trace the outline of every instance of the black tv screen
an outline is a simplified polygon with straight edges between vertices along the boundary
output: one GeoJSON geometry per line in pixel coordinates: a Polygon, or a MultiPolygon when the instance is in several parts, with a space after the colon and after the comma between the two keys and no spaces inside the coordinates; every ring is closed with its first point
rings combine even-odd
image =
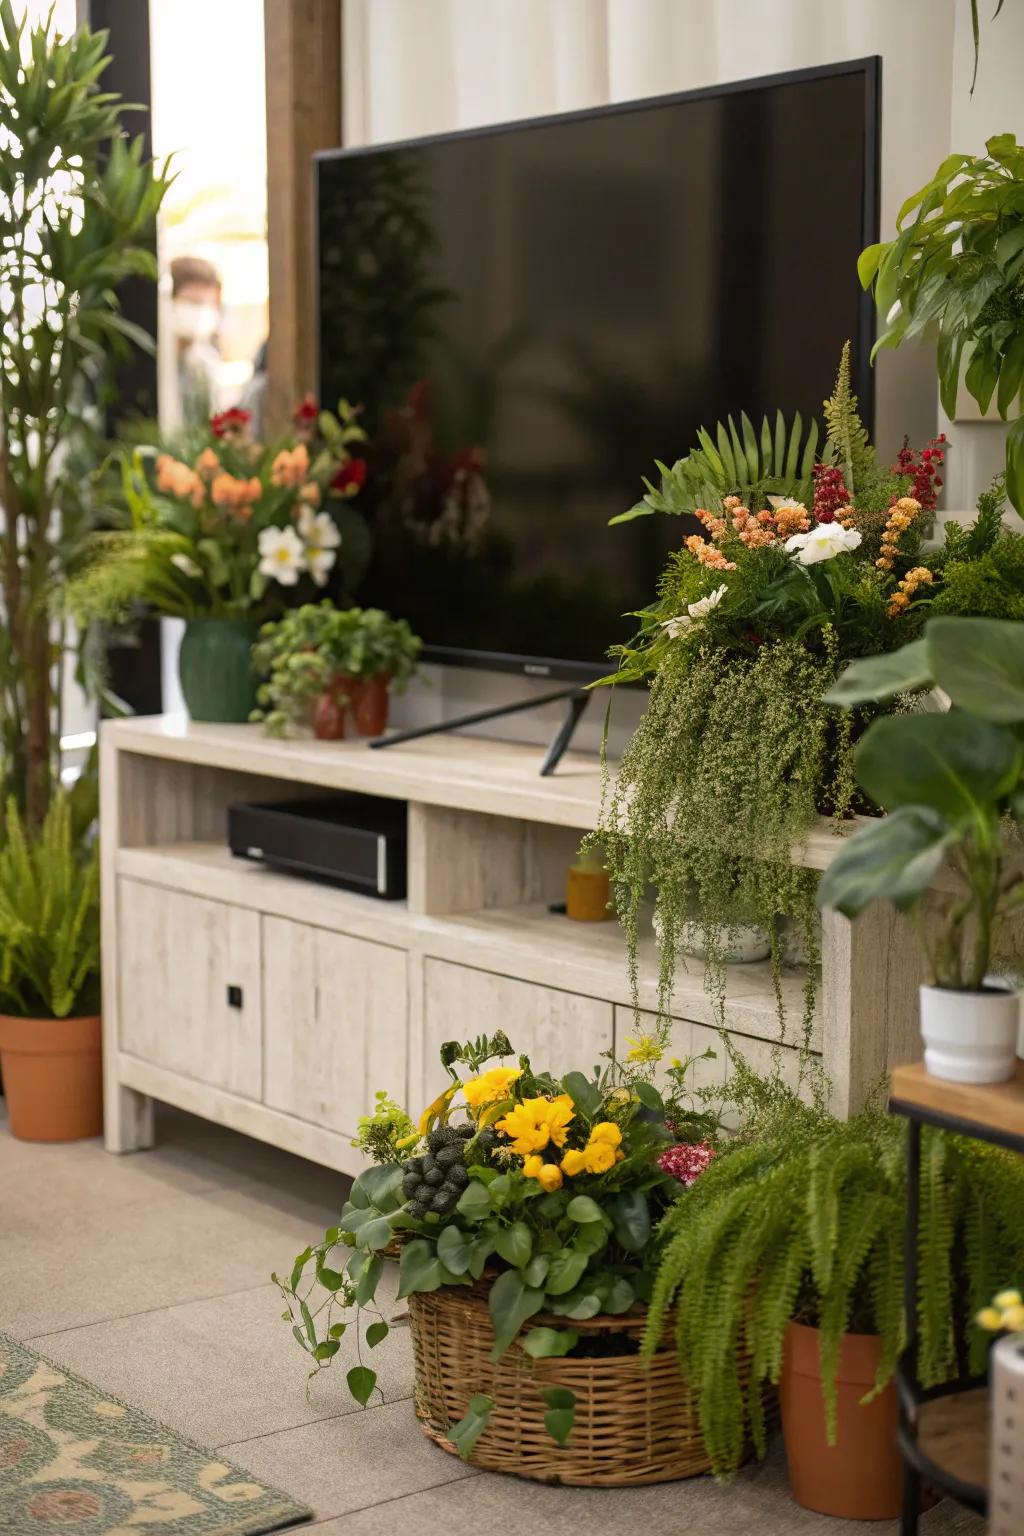
{"type": "Polygon", "coordinates": [[[648,517],[610,529],[608,520],[637,500],[657,458],[670,462],[690,449],[697,429],[731,413],[819,416],[845,339],[852,338],[863,417],[871,423],[871,308],[856,280],[856,255],[877,236],[878,60],[871,59],[682,95],[390,146],[321,155],[317,161],[321,402],[359,401],[372,442],[363,505],[370,519],[370,553],[356,596],[409,618],[435,659],[507,667],[568,679],[600,674],[608,648],[636,630],[630,614],[651,600],[668,551],[685,532],[676,518],[648,517]]]}

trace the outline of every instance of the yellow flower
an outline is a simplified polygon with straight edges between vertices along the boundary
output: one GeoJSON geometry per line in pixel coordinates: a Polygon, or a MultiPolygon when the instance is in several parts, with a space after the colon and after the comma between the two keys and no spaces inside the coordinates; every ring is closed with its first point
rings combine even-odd
{"type": "Polygon", "coordinates": [[[588,1171],[595,1174],[600,1174],[609,1171],[617,1160],[616,1149],[609,1141],[597,1141],[590,1144],[587,1148],[585,1153],[588,1171]]]}
{"type": "Polygon", "coordinates": [[[467,1104],[472,1108],[479,1108],[506,1098],[511,1086],[521,1075],[521,1069],[497,1067],[464,1082],[463,1089],[467,1104]]]}
{"type": "Polygon", "coordinates": [[[441,1114],[457,1090],[454,1084],[441,1094],[423,1111],[418,1124],[418,1132],[420,1136],[426,1135],[430,1127],[430,1121],[441,1114]]]}
{"type": "Polygon", "coordinates": [[[609,1142],[613,1147],[618,1147],[622,1140],[622,1134],[619,1126],[612,1122],[600,1122],[593,1127],[590,1133],[590,1143],[605,1141],[609,1142]]]}
{"type": "Polygon", "coordinates": [[[1013,1333],[1019,1333],[1024,1332],[1024,1305],[1017,1304],[1004,1309],[1002,1316],[1002,1327],[1013,1333]]]}
{"type": "Polygon", "coordinates": [[[990,1331],[1000,1331],[1003,1326],[1003,1317],[1001,1312],[991,1305],[980,1310],[976,1316],[976,1321],[981,1328],[990,1331]]]}
{"type": "Polygon", "coordinates": [[[546,1192],[551,1192],[561,1187],[563,1182],[562,1172],[557,1165],[550,1163],[545,1163],[540,1156],[532,1155],[525,1160],[523,1168],[524,1175],[529,1178],[535,1178],[546,1192]]]}
{"type": "Polygon", "coordinates": [[[524,1156],[541,1151],[551,1143],[558,1147],[563,1146],[567,1136],[568,1126],[573,1117],[573,1100],[567,1095],[560,1095],[552,1100],[543,1098],[525,1099],[495,1124],[510,1139],[513,1151],[524,1156]]]}
{"type": "Polygon", "coordinates": [[[998,1293],[993,1300],[992,1306],[1001,1310],[1020,1306],[1024,1300],[1019,1290],[1013,1289],[998,1293]]]}
{"type": "Polygon", "coordinates": [[[587,1155],[583,1150],[569,1149],[564,1153],[561,1163],[562,1172],[571,1177],[575,1176],[587,1169],[587,1155]]]}
{"type": "Polygon", "coordinates": [[[627,1060],[636,1063],[651,1063],[660,1061],[664,1053],[662,1049],[655,1038],[646,1035],[638,1037],[627,1037],[627,1042],[632,1048],[627,1055],[627,1060]]]}
{"type": "Polygon", "coordinates": [[[538,1178],[541,1170],[544,1164],[543,1158],[535,1154],[527,1157],[524,1162],[523,1167],[524,1176],[531,1178],[538,1178]]]}

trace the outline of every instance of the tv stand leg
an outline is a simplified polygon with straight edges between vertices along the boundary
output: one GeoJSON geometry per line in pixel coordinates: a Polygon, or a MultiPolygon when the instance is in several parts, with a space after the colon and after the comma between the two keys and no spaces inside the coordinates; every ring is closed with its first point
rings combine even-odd
{"type": "Polygon", "coordinates": [[[570,744],[575,731],[590,701],[591,695],[589,691],[580,691],[570,698],[565,718],[550,746],[540,770],[541,776],[548,776],[552,774],[570,744]]]}

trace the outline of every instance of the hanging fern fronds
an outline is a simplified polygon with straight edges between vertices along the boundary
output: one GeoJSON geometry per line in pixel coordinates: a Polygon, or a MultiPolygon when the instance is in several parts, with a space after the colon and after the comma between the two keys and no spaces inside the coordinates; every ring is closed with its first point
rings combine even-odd
{"type": "Polygon", "coordinates": [[[823,404],[826,431],[826,447],[830,456],[842,471],[847,489],[851,495],[863,488],[876,472],[875,453],[869,442],[868,432],[859,418],[857,397],[852,390],[851,365],[851,344],[848,339],[843,345],[836,381],[831,395],[823,404]]]}
{"type": "Polygon", "coordinates": [[[746,412],[741,413],[738,429],[731,414],[711,432],[702,427],[697,434],[698,446],[670,467],[657,460],[661,482],[658,488],[645,478],[646,494],[634,507],[610,520],[613,525],[658,512],[680,515],[693,513],[697,507],[718,507],[725,496],[736,493],[751,510],[763,508],[769,495],[787,496],[810,505],[813,493],[812,472],[821,433],[817,421],[811,421],[806,431],[799,411],[788,427],[781,411],[777,411],[774,424],[765,416],[757,432],[746,412]]]}
{"type": "MultiPolygon", "coordinates": [[[[888,1382],[904,1340],[902,1236],[906,1209],[905,1124],[874,1107],[843,1123],[804,1103],[778,1081],[758,1079],[740,1064],[732,1091],[744,1113],[745,1131],[721,1152],[662,1222],[663,1255],[654,1283],[644,1350],[654,1350],[672,1313],[682,1373],[699,1396],[702,1429],[716,1473],[730,1473],[740,1464],[748,1440],[761,1452],[764,1442],[762,1403],[766,1383],[778,1383],[786,1328],[793,1318],[819,1327],[827,1427],[835,1435],[836,1373],[843,1331],[876,1332],[883,1350],[875,1390],[888,1382]],[[753,1361],[750,1383],[743,1382],[738,1364],[740,1342],[746,1343],[753,1361]]],[[[975,1367],[984,1362],[985,1337],[972,1324],[975,1310],[1024,1267],[1024,1163],[1010,1154],[935,1131],[925,1131],[921,1192],[919,1334],[921,1380],[930,1387],[954,1376],[958,1343],[966,1342],[975,1367]]]]}

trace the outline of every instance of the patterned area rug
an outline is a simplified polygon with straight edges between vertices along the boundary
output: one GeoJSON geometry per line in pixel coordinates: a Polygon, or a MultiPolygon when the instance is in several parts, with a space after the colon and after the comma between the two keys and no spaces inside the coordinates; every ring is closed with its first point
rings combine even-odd
{"type": "Polygon", "coordinates": [[[312,1511],[131,1407],[0,1332],[0,1536],[198,1536],[262,1536],[309,1519],[312,1511]]]}

